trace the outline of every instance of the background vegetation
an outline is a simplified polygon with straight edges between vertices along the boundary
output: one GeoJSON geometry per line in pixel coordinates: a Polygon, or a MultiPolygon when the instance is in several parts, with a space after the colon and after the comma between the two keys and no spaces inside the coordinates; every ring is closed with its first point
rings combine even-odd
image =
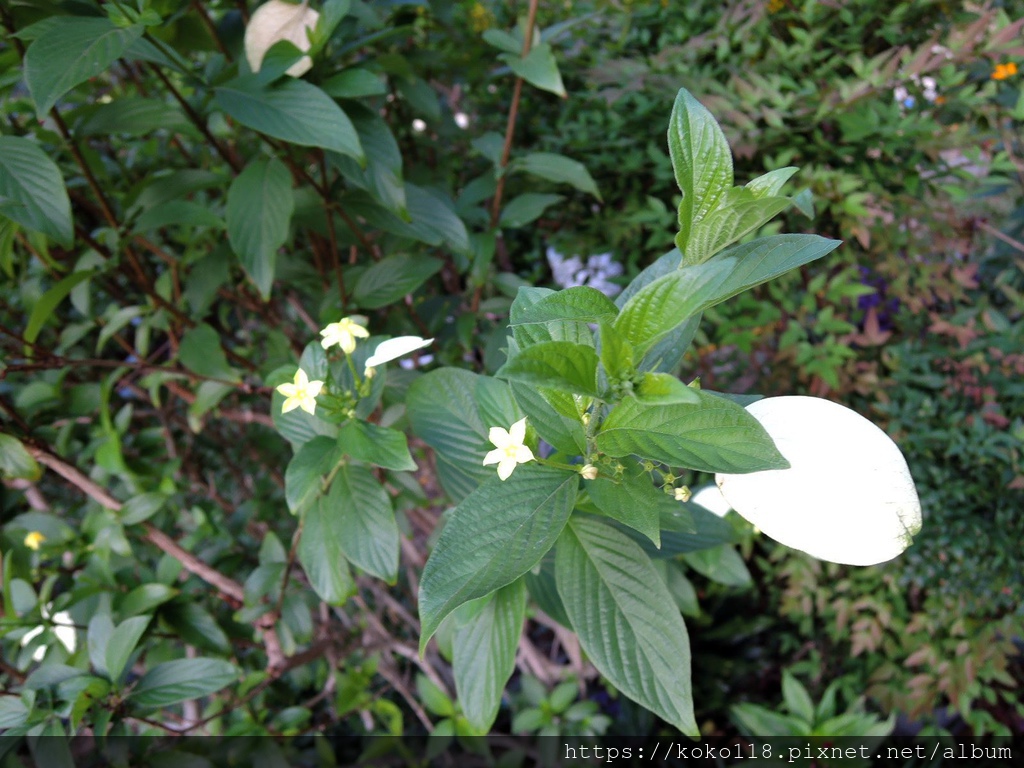
{"type": "MultiPolygon", "coordinates": [[[[262,103],[235,78],[250,2],[0,2],[7,36],[0,51],[0,274],[0,446],[3,594],[0,726],[41,732],[340,733],[467,732],[444,639],[418,657],[415,591],[446,497],[425,444],[412,443],[417,472],[379,470],[400,530],[401,562],[389,585],[357,570],[337,606],[321,600],[298,565],[286,470],[293,452],[275,428],[273,390],[322,326],[358,310],[375,334],[432,336],[436,342],[408,368],[393,365],[377,393],[381,425],[406,429],[405,394],[422,370],[446,364],[492,373],[501,365],[509,308],[518,288],[584,279],[614,291],[672,247],[677,194],[663,132],[677,89],[687,87],[717,116],[734,150],[738,183],[790,164],[803,168],[790,184],[813,196],[813,221],[795,207],[764,230],[817,233],[846,241],[832,256],[709,310],[681,367],[682,379],[731,393],[810,394],[843,402],[885,427],[906,454],[924,506],[925,528],[905,556],[881,567],[827,565],[771,542],[731,515],[735,545],[714,559],[686,555],[661,565],[691,634],[697,721],[705,738],[888,726],[986,736],[1023,732],[1024,540],[1024,101],[1021,3],[743,2],[721,3],[540,2],[325,3],[337,26],[313,47],[314,67],[288,97],[325,100],[322,120],[297,121],[285,102],[262,103]],[[71,77],[57,52],[32,47],[69,21],[110,42],[71,77]],[[33,175],[39,209],[14,206],[26,168],[49,168],[33,175]],[[583,257],[576,275],[554,269],[547,251],[583,257]],[[530,66],[520,57],[526,28],[540,31],[530,66]],[[267,192],[253,200],[240,180],[263,173],[267,192]],[[260,223],[284,221],[256,244],[243,240],[260,223]],[[159,664],[178,663],[173,682],[159,679],[159,664]],[[559,153],[584,165],[556,163],[539,153],[559,153]]],[[[665,726],[604,683],[560,623],[534,605],[495,731],[652,735],[665,726]]],[[[297,56],[280,48],[278,74],[297,56]]]]}

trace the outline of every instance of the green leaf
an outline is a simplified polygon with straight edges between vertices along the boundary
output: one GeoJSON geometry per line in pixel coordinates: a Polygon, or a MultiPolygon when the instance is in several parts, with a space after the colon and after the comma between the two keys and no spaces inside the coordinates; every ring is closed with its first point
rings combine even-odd
{"type": "Polygon", "coordinates": [[[524,193],[510,200],[503,208],[500,219],[500,226],[510,228],[523,227],[539,218],[547,208],[562,201],[564,197],[556,194],[524,193]]]}
{"type": "Polygon", "coordinates": [[[543,296],[531,305],[523,307],[514,319],[510,319],[510,325],[517,326],[536,324],[543,324],[554,321],[571,321],[591,323],[615,319],[619,310],[607,296],[596,289],[588,286],[577,286],[543,296]]]}
{"type": "Polygon", "coordinates": [[[710,112],[685,89],[680,89],[673,107],[668,134],[668,141],[675,177],[682,194],[678,215],[680,231],[676,241],[685,243],[689,237],[691,227],[699,222],[716,207],[719,199],[733,185],[733,166],[731,152],[723,132],[710,112]]]}
{"type": "Polygon", "coordinates": [[[146,31],[143,25],[116,27],[109,19],[97,17],[62,17],[54,18],[50,25],[27,47],[24,63],[24,77],[39,116],[43,118],[64,94],[79,84],[102,73],[128,49],[146,31]]]}
{"type": "Polygon", "coordinates": [[[110,679],[116,683],[120,678],[133,652],[151,620],[151,616],[138,616],[127,619],[116,627],[111,634],[105,650],[106,669],[110,679]]]}
{"type": "Polygon", "coordinates": [[[733,546],[727,545],[721,545],[716,547],[695,551],[682,556],[685,562],[691,567],[712,581],[728,586],[744,587],[752,585],[752,578],[742,558],[733,546]]]}
{"type": "Polygon", "coordinates": [[[711,261],[697,267],[678,269],[654,280],[636,292],[623,306],[615,324],[615,330],[624,336],[634,348],[634,354],[641,356],[652,346],[693,315],[703,310],[715,296],[719,295],[724,284],[734,270],[735,262],[723,259],[711,261]]]}
{"type": "Polygon", "coordinates": [[[469,255],[472,251],[465,223],[457,216],[449,199],[439,191],[429,188],[422,188],[407,182],[405,186],[409,212],[413,228],[420,240],[429,244],[438,244],[445,243],[458,254],[469,255]]]}
{"type": "Polygon", "coordinates": [[[482,466],[483,458],[493,447],[488,439],[489,426],[501,426],[507,429],[510,425],[485,425],[480,417],[475,395],[477,384],[482,377],[463,369],[443,368],[426,374],[415,381],[410,387],[406,396],[407,414],[415,434],[434,450],[438,469],[439,479],[447,494],[459,502],[483,482],[494,476],[494,468],[482,466]]]}
{"type": "Polygon", "coordinates": [[[336,517],[341,546],[346,558],[353,564],[370,574],[393,584],[397,578],[400,544],[399,533],[389,495],[368,468],[345,465],[338,472],[333,481],[328,496],[323,500],[324,514],[336,517]]]}
{"type": "Polygon", "coordinates": [[[568,183],[580,191],[590,194],[600,200],[602,199],[595,182],[584,165],[561,154],[542,152],[534,152],[513,161],[508,172],[522,171],[543,179],[558,183],[568,183]]]}
{"type": "Polygon", "coordinates": [[[561,341],[550,341],[532,345],[521,351],[505,364],[499,372],[499,376],[534,385],[568,393],[598,396],[596,377],[598,358],[593,347],[561,341]]]}
{"type": "Polygon", "coordinates": [[[108,103],[93,104],[77,112],[78,119],[72,132],[77,136],[107,136],[111,134],[124,134],[135,137],[143,136],[156,130],[165,130],[180,133],[196,133],[195,129],[178,106],[157,98],[121,95],[108,103]]]}
{"type": "MultiPolygon", "coordinates": [[[[710,307],[753,287],[826,255],[839,246],[841,241],[831,240],[814,235],[792,234],[765,237],[730,248],[696,269],[708,269],[721,262],[731,262],[732,266],[727,278],[717,285],[710,300],[702,309],[710,307]]],[[[678,271],[684,272],[691,268],[685,268],[678,271]]]]}
{"type": "Polygon", "coordinates": [[[129,592],[119,604],[118,609],[121,615],[127,617],[150,613],[159,606],[179,595],[179,590],[161,583],[149,583],[141,585],[129,592]]]}
{"type": "Polygon", "coordinates": [[[341,449],[337,440],[324,436],[317,436],[302,445],[290,461],[285,473],[285,495],[291,514],[300,515],[323,494],[322,478],[334,468],[341,458],[341,449]]]}
{"type": "Polygon", "coordinates": [[[556,577],[559,592],[582,647],[602,675],[627,696],[694,738],[700,736],[694,718],[690,675],[691,658],[686,627],[666,587],[646,555],[633,541],[604,523],[591,519],[573,519],[565,529],[556,546],[556,577]]]}
{"type": "Polygon", "coordinates": [[[626,532],[653,558],[670,558],[678,555],[707,549],[726,543],[734,543],[737,537],[735,531],[728,522],[698,505],[675,501],[677,508],[673,514],[664,509],[660,511],[661,521],[661,549],[655,549],[648,540],[630,531],[626,532]]]}
{"type": "Polygon", "coordinates": [[[608,379],[622,381],[631,380],[634,376],[636,371],[633,350],[622,334],[615,330],[614,324],[610,322],[600,322],[600,360],[608,379]]]}
{"type": "Polygon", "coordinates": [[[550,551],[542,560],[540,566],[526,573],[523,577],[531,596],[541,610],[567,628],[571,628],[571,623],[569,619],[557,590],[554,568],[555,562],[554,552],[550,551]]]}
{"type": "Polygon", "coordinates": [[[791,713],[801,718],[809,724],[815,723],[815,708],[812,700],[804,686],[787,670],[783,670],[782,689],[784,702],[791,713]]]}
{"type": "Polygon", "coordinates": [[[515,342],[524,347],[542,341],[564,341],[594,346],[593,334],[585,320],[551,320],[538,323],[522,323],[523,318],[529,319],[529,313],[534,305],[560,293],[546,288],[520,287],[510,309],[509,321],[515,342]]]}
{"type": "Polygon", "coordinates": [[[236,382],[240,380],[237,374],[228,363],[226,355],[220,344],[220,337],[212,327],[204,323],[200,323],[186,332],[181,340],[178,357],[180,363],[189,370],[203,377],[236,382]]]}
{"type": "Polygon", "coordinates": [[[487,734],[493,725],[498,713],[503,691],[515,668],[515,658],[525,617],[526,601],[526,588],[523,578],[517,580],[498,590],[489,598],[482,598],[488,602],[469,622],[456,629],[453,641],[453,668],[457,693],[461,708],[473,729],[479,734],[487,734]]]}
{"type": "Polygon", "coordinates": [[[534,46],[524,58],[512,53],[499,54],[498,58],[506,63],[515,74],[537,88],[554,93],[564,98],[567,96],[554,54],[550,45],[546,43],[541,43],[534,46]]]}
{"type": "Polygon", "coordinates": [[[317,87],[303,80],[290,78],[273,87],[262,87],[255,76],[245,76],[215,90],[215,103],[239,123],[269,136],[302,146],[314,146],[352,156],[361,163],[366,161],[356,130],[346,114],[330,97],[317,87]]]}
{"type": "Polygon", "coordinates": [[[32,357],[32,347],[28,345],[33,343],[47,320],[53,317],[57,307],[75,286],[92,277],[97,273],[93,270],[86,270],[72,273],[61,280],[38,299],[32,308],[23,336],[27,343],[24,349],[26,357],[32,357]]]}
{"type": "Polygon", "coordinates": [[[305,512],[303,529],[298,549],[298,558],[309,579],[310,584],[321,599],[332,605],[342,605],[357,589],[350,572],[343,548],[344,537],[341,516],[336,508],[332,508],[325,497],[321,497],[305,512]]]}
{"type": "Polygon", "coordinates": [[[798,724],[791,718],[759,705],[745,703],[732,706],[730,710],[731,717],[741,732],[750,737],[761,736],[777,737],[782,736],[803,736],[807,734],[800,729],[798,724]]]}
{"type": "Polygon", "coordinates": [[[578,473],[526,463],[518,467],[506,482],[493,477],[468,496],[452,512],[424,569],[419,590],[419,609],[422,628],[420,642],[421,652],[444,618],[462,604],[490,593],[512,582],[534,567],[551,547],[567,521],[575,501],[578,484],[578,473]]]}
{"type": "Polygon", "coordinates": [[[172,660],[157,665],[144,675],[129,695],[128,700],[137,707],[146,709],[164,707],[210,695],[237,681],[238,670],[226,660],[208,658],[172,660]]]}
{"type": "Polygon", "coordinates": [[[388,92],[385,80],[380,76],[367,70],[353,67],[345,70],[327,79],[321,86],[324,92],[335,98],[357,99],[372,96],[384,95],[388,92]]]}
{"type": "Polygon", "coordinates": [[[227,196],[226,216],[228,237],[232,248],[239,257],[246,272],[258,288],[264,300],[269,298],[274,277],[277,250],[287,241],[289,225],[294,207],[290,174],[282,163],[275,158],[252,161],[232,183],[227,196]]]}
{"type": "Polygon", "coordinates": [[[799,169],[795,167],[789,166],[774,170],[752,180],[745,185],[745,189],[749,190],[758,198],[774,196],[778,195],[784,185],[799,169]]]}
{"type": "Polygon", "coordinates": [[[747,473],[769,469],[788,469],[788,463],[776,448],[772,439],[756,419],[740,406],[709,394],[698,392],[701,402],[697,405],[647,406],[630,397],[619,403],[606,418],[596,439],[598,449],[614,457],[634,455],[671,465],[709,472],[747,473]]]}
{"type": "Polygon", "coordinates": [[[160,612],[160,618],[180,636],[183,641],[209,650],[227,655],[231,652],[231,645],[226,634],[211,614],[199,604],[190,601],[177,601],[163,607],[160,612]]]}
{"type": "Polygon", "coordinates": [[[677,238],[677,246],[684,252],[684,264],[701,264],[724,248],[757,229],[790,206],[790,198],[770,196],[757,198],[748,190],[736,187],[726,193],[719,202],[719,207],[710,213],[701,221],[693,225],[685,244],[677,238]]]}
{"type": "Polygon", "coordinates": [[[359,420],[351,420],[341,427],[338,438],[338,447],[347,455],[357,460],[395,471],[415,471],[417,467],[409,452],[406,435],[402,432],[359,420]]]}
{"type": "Polygon", "coordinates": [[[150,492],[135,496],[125,502],[119,513],[122,525],[133,525],[147,520],[161,510],[168,500],[168,494],[156,492],[150,492]]]}
{"type": "Polygon", "coordinates": [[[556,449],[571,456],[584,453],[586,449],[586,440],[584,427],[579,416],[567,416],[564,412],[570,406],[575,409],[572,399],[572,395],[511,380],[509,384],[518,404],[529,420],[529,424],[533,427],[541,438],[556,449]],[[551,404],[559,401],[559,409],[551,404]]]}
{"type": "Polygon", "coordinates": [[[358,306],[365,309],[377,309],[388,305],[415,291],[440,270],[443,264],[440,260],[423,256],[401,255],[393,255],[373,264],[361,273],[352,290],[352,301],[358,306]]]}
{"type": "Polygon", "coordinates": [[[660,547],[661,511],[675,512],[678,502],[653,485],[651,477],[636,460],[624,459],[625,470],[617,481],[603,476],[583,484],[595,506],[606,515],[641,533],[652,541],[655,546],[660,547]]]}
{"type": "Polygon", "coordinates": [[[7,198],[0,214],[30,230],[39,232],[68,248],[72,245],[74,236],[70,202],[61,173],[57,166],[33,141],[15,136],[0,136],[0,199],[7,198]]]}
{"type": "Polygon", "coordinates": [[[24,479],[34,482],[40,479],[42,475],[42,469],[24,446],[20,440],[8,434],[0,433],[0,477],[24,479]]]}
{"type": "Polygon", "coordinates": [[[643,375],[640,384],[636,391],[636,397],[642,402],[649,405],[695,404],[701,402],[696,390],[684,384],[676,377],[666,373],[648,372],[643,375]]]}

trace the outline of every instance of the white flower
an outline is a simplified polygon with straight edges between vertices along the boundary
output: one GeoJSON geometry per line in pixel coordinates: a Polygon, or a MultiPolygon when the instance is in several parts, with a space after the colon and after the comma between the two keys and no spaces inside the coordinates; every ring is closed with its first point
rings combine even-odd
{"type": "Polygon", "coordinates": [[[826,400],[800,396],[766,398],[747,406],[747,410],[762,424],[791,468],[738,475],[719,473],[715,480],[731,507],[773,539],[827,561],[855,565],[870,565],[888,561],[903,552],[923,525],[920,502],[905,459],[896,444],[878,427],[848,408],[826,400]]]}
{"type": "Polygon", "coordinates": [[[351,354],[356,348],[356,338],[369,338],[369,332],[364,326],[367,318],[358,315],[350,317],[346,317],[337,322],[330,324],[320,331],[322,348],[327,349],[336,344],[347,354],[351,354]]]}
{"type": "Polygon", "coordinates": [[[456,112],[453,117],[454,121],[459,128],[464,130],[469,127],[470,121],[469,116],[462,112],[456,112]]]}
{"type": "Polygon", "coordinates": [[[580,468],[579,472],[582,477],[587,480],[592,480],[597,479],[599,473],[597,467],[592,464],[585,464],[580,468]]]}
{"type": "Polygon", "coordinates": [[[714,485],[706,485],[694,492],[691,502],[698,505],[720,517],[725,517],[732,507],[722,494],[718,487],[714,485]]]}
{"type": "MultiPolygon", "coordinates": [[[[52,617],[53,631],[57,638],[65,647],[69,653],[74,653],[77,646],[77,636],[73,621],[67,611],[60,611],[52,617]]],[[[35,638],[45,631],[47,625],[40,625],[27,632],[21,639],[20,643],[22,647],[26,646],[35,638]]],[[[33,660],[38,662],[43,660],[48,650],[48,646],[42,645],[35,649],[33,653],[33,660]]],[[[50,619],[49,606],[44,606],[41,611],[43,619],[50,619]]]]}
{"type": "Polygon", "coordinates": [[[676,501],[687,502],[691,499],[691,490],[686,486],[682,486],[674,488],[674,497],[676,501]]]}
{"type": "Polygon", "coordinates": [[[417,350],[425,347],[432,343],[434,339],[426,339],[416,336],[402,336],[379,342],[372,356],[366,360],[365,365],[367,370],[391,361],[417,350]]]}
{"type": "MultiPolygon", "coordinates": [[[[286,40],[292,43],[301,51],[306,52],[312,47],[306,31],[316,27],[320,14],[308,7],[308,1],[300,4],[293,4],[279,0],[270,0],[254,12],[245,31],[244,44],[246,57],[253,72],[259,71],[266,53],[275,43],[286,40]]],[[[309,56],[305,56],[286,70],[286,74],[293,77],[300,77],[311,69],[314,64],[309,56]]]]}
{"type": "Polygon", "coordinates": [[[498,463],[497,469],[499,478],[504,481],[511,475],[517,464],[531,461],[535,459],[531,449],[523,444],[525,437],[527,419],[525,417],[513,424],[509,430],[498,427],[490,428],[488,437],[491,443],[495,445],[496,449],[489,452],[483,462],[483,466],[498,463]]]}
{"type": "Polygon", "coordinates": [[[423,120],[419,118],[415,118],[412,122],[412,127],[415,132],[420,133],[424,132],[427,127],[427,123],[423,120]]]}
{"type": "Polygon", "coordinates": [[[282,413],[288,413],[297,407],[310,414],[314,414],[316,405],[315,399],[320,393],[323,386],[323,381],[309,381],[306,373],[301,368],[296,371],[293,382],[280,384],[275,390],[286,397],[282,407],[282,413]]]}

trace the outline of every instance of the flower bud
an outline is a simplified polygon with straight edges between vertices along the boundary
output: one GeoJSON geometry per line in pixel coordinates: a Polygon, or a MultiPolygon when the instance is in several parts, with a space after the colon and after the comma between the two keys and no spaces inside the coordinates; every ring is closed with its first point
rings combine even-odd
{"type": "Polygon", "coordinates": [[[580,468],[579,472],[582,477],[587,480],[595,480],[598,476],[598,468],[591,464],[585,464],[580,468]]]}

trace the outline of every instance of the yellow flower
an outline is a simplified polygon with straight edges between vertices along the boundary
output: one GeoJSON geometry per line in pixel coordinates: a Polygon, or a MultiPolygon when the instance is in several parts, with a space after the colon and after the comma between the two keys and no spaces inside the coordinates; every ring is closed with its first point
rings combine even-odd
{"type": "Polygon", "coordinates": [[[488,438],[497,448],[489,452],[483,462],[483,466],[498,463],[497,469],[499,478],[504,481],[510,476],[517,464],[531,461],[535,459],[531,449],[523,444],[525,437],[527,419],[523,418],[512,425],[509,431],[499,427],[490,428],[488,438]]]}
{"type": "Polygon", "coordinates": [[[682,486],[674,489],[674,499],[681,502],[688,502],[691,497],[691,490],[686,486],[682,486]]]}
{"type": "Polygon", "coordinates": [[[369,333],[362,323],[366,321],[362,316],[344,317],[338,322],[329,324],[326,328],[320,331],[322,348],[327,349],[336,344],[347,354],[351,354],[356,348],[356,338],[369,338],[369,333]]]}
{"type": "Polygon", "coordinates": [[[1009,62],[1004,64],[997,64],[991,76],[991,80],[1003,80],[1016,74],[1018,70],[1016,63],[1012,62],[1009,62]]]}
{"type": "Polygon", "coordinates": [[[24,542],[25,546],[35,551],[39,550],[40,546],[46,539],[45,535],[38,531],[30,531],[25,537],[24,542]]]}
{"type": "Polygon", "coordinates": [[[598,477],[598,471],[597,467],[591,464],[585,464],[579,469],[580,474],[584,479],[593,480],[598,477]]]}
{"type": "Polygon", "coordinates": [[[296,372],[292,383],[285,383],[278,386],[275,390],[286,397],[282,407],[282,413],[287,413],[297,407],[312,415],[315,411],[316,404],[315,399],[323,387],[323,381],[310,381],[304,371],[300,368],[296,372]]]}

